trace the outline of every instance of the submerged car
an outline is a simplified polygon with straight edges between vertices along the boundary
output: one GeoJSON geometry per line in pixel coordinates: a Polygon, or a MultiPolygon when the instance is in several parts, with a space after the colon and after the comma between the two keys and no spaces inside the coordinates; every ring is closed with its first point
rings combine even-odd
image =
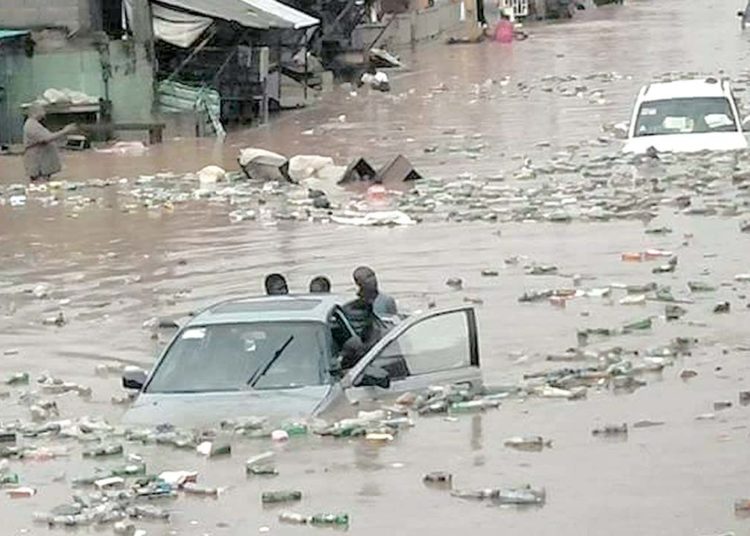
{"type": "Polygon", "coordinates": [[[686,80],[663,83],[653,83],[642,88],[636,101],[628,131],[628,138],[623,150],[628,153],[644,154],[652,147],[659,152],[731,151],[747,149],[748,144],[744,134],[737,104],[728,81],[711,78],[696,80],[686,80]]]}
{"type": "Polygon", "coordinates": [[[411,317],[397,324],[350,369],[342,372],[338,364],[342,348],[355,334],[342,309],[343,299],[330,295],[260,297],[230,300],[210,307],[191,319],[172,339],[148,375],[142,370],[125,371],[123,386],[141,391],[123,419],[123,423],[150,426],[168,423],[177,426],[200,426],[226,419],[252,416],[319,417],[354,403],[393,397],[408,391],[420,391],[432,385],[459,384],[471,390],[482,387],[475,310],[470,307],[431,311],[411,317]]]}

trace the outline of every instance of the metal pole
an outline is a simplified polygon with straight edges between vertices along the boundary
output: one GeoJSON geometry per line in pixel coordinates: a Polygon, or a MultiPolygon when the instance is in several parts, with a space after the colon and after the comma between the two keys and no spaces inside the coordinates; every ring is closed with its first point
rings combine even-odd
{"type": "Polygon", "coordinates": [[[305,63],[304,61],[305,66],[304,75],[304,94],[305,104],[307,104],[308,92],[308,44],[309,42],[306,34],[305,33],[304,46],[304,55],[305,63]]]}

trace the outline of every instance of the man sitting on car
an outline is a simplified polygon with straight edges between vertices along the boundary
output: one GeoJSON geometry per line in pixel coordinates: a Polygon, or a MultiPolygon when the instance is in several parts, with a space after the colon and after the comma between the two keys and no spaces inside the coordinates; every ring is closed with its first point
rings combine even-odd
{"type": "Polygon", "coordinates": [[[343,306],[344,312],[357,336],[345,344],[342,353],[342,369],[350,368],[389,331],[394,324],[388,319],[398,315],[396,303],[394,299],[379,292],[377,279],[373,270],[365,266],[357,268],[352,276],[357,286],[357,297],[343,306]]]}

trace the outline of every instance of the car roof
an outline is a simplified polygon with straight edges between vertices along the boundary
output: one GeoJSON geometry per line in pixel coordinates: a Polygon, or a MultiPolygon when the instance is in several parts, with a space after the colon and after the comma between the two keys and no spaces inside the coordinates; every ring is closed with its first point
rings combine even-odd
{"type": "Polygon", "coordinates": [[[641,92],[641,100],[646,102],[651,101],[681,98],[710,97],[729,97],[731,93],[729,83],[724,80],[719,80],[715,78],[706,78],[704,79],[682,80],[670,82],[650,84],[644,87],[641,92]]]}
{"type": "Polygon", "coordinates": [[[203,310],[190,321],[186,326],[261,322],[288,322],[299,321],[327,323],[330,312],[334,307],[342,305],[346,301],[343,297],[331,294],[307,294],[303,295],[289,295],[275,296],[245,297],[222,301],[203,310]]]}

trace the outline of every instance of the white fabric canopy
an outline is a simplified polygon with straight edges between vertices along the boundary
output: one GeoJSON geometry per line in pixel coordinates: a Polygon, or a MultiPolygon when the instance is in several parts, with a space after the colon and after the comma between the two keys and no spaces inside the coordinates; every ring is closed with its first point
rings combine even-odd
{"type": "MultiPolygon", "coordinates": [[[[151,4],[154,37],[158,39],[182,48],[187,48],[193,45],[198,39],[212,24],[212,19],[175,10],[156,4],[151,4]]],[[[124,0],[124,7],[127,16],[127,20],[131,20],[132,12],[132,0],[124,0]]]]}
{"type": "Polygon", "coordinates": [[[301,29],[319,25],[320,20],[275,0],[242,0],[252,8],[258,11],[272,15],[290,24],[293,29],[301,29]]]}
{"type": "Polygon", "coordinates": [[[173,10],[159,5],[152,4],[152,12],[154,32],[156,38],[182,48],[187,48],[194,44],[203,33],[210,27],[213,22],[211,18],[203,17],[173,10]]]}
{"type": "MultiPolygon", "coordinates": [[[[191,47],[211,25],[214,19],[219,19],[237,22],[249,28],[264,29],[305,29],[320,25],[320,20],[275,0],[160,0],[151,2],[153,29],[155,38],[183,48],[191,47]]],[[[132,19],[133,0],[124,0],[123,6],[128,20],[132,19]]]]}

